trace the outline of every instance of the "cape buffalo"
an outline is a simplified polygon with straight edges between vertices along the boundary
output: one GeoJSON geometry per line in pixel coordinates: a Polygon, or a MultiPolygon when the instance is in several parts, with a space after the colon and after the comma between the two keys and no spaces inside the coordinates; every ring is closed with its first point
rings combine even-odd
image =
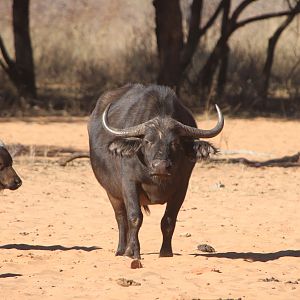
{"type": "Polygon", "coordinates": [[[0,190],[7,189],[14,190],[20,187],[22,183],[22,182],[20,178],[16,173],[12,166],[13,162],[11,155],[10,155],[5,146],[4,144],[0,139],[0,190]]]}
{"type": "Polygon", "coordinates": [[[185,197],[191,173],[197,159],[215,152],[215,148],[207,142],[200,141],[199,138],[213,138],[222,131],[224,120],[220,110],[217,105],[218,121],[215,127],[209,130],[198,129],[195,120],[190,112],[180,101],[172,89],[164,86],[152,85],[130,84],[103,94],[98,101],[91,115],[88,126],[89,136],[91,165],[96,178],[106,191],[114,210],[119,232],[119,241],[116,255],[124,255],[140,259],[140,246],[138,238],[138,233],[143,221],[142,206],[149,212],[148,205],[155,204],[166,204],[166,210],[161,222],[163,240],[160,252],[160,257],[173,256],[171,241],[175,226],[177,215],[185,197]]]}

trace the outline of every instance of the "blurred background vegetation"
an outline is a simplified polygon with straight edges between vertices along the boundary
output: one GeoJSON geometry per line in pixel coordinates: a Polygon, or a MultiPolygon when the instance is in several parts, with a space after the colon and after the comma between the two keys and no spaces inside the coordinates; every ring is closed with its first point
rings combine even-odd
{"type": "Polygon", "coordinates": [[[54,0],[50,1],[28,0],[1,0],[0,5],[0,116],[56,114],[87,115],[92,109],[97,99],[102,92],[129,82],[156,83],[168,85],[175,89],[184,103],[196,111],[210,110],[211,103],[218,103],[226,114],[299,116],[300,100],[300,67],[299,26],[300,0],[181,0],[54,0]]]}

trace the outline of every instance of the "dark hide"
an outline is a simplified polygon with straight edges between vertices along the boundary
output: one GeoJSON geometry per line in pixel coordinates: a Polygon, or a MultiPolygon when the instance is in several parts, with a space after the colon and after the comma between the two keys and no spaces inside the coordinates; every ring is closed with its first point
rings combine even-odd
{"type": "Polygon", "coordinates": [[[185,197],[191,173],[197,159],[205,159],[211,154],[216,153],[216,149],[209,143],[181,136],[178,128],[172,126],[172,118],[190,127],[196,127],[196,123],[190,111],[184,107],[175,94],[170,88],[156,85],[145,86],[140,84],[133,84],[107,93],[100,97],[92,114],[88,125],[91,163],[96,178],[106,191],[113,207],[119,230],[119,242],[116,255],[125,255],[136,258],[140,258],[140,248],[138,235],[143,219],[141,207],[153,204],[166,204],[166,210],[161,222],[163,240],[159,256],[173,256],[171,241],[175,227],[177,215],[185,197]],[[108,123],[111,128],[122,129],[132,127],[153,119],[146,127],[145,132],[140,136],[125,138],[121,138],[113,134],[104,128],[102,121],[103,112],[109,103],[111,103],[108,113],[108,123]]]}
{"type": "Polygon", "coordinates": [[[12,166],[13,162],[11,156],[4,146],[0,146],[0,190],[7,189],[14,190],[20,187],[22,183],[21,179],[20,178],[16,173],[12,166]]]}

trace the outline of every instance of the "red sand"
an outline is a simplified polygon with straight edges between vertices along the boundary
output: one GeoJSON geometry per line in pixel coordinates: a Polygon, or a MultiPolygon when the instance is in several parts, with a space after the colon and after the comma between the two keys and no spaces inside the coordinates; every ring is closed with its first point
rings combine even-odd
{"type": "MultiPolygon", "coordinates": [[[[1,203],[0,208],[0,281],[1,299],[131,299],[206,299],[229,298],[256,299],[300,299],[300,240],[299,236],[300,218],[300,168],[249,168],[242,165],[197,165],[192,175],[187,196],[179,215],[173,239],[173,249],[176,254],[173,258],[157,258],[162,238],[160,230],[160,222],[165,206],[151,206],[151,216],[145,216],[140,235],[143,269],[130,269],[131,259],[114,256],[117,240],[117,227],[112,209],[103,189],[99,185],[93,175],[88,160],[77,160],[63,168],[56,163],[56,159],[43,159],[31,156],[15,159],[15,167],[25,183],[18,191],[5,191],[0,194],[1,203]],[[208,255],[197,250],[197,245],[205,243],[213,246],[218,252],[208,255]],[[116,283],[119,278],[132,280],[141,284],[124,287],[116,283]]],[[[230,150],[250,150],[270,156],[256,156],[252,159],[263,159],[291,154],[300,151],[299,133],[300,122],[268,119],[241,120],[227,118],[224,132],[214,140],[216,146],[230,150]]],[[[0,122],[0,138],[7,143],[70,146],[84,150],[88,149],[86,119],[76,119],[69,123],[65,118],[56,123],[42,118],[29,121],[0,122]]],[[[208,128],[213,121],[201,121],[201,126],[208,128]]]]}

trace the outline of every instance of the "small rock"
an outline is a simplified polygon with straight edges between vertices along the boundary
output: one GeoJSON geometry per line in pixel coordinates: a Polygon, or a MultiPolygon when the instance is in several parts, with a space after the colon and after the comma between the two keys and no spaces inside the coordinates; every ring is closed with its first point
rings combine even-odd
{"type": "Polygon", "coordinates": [[[217,184],[219,188],[225,188],[225,184],[224,184],[220,182],[217,184]]]}
{"type": "Polygon", "coordinates": [[[191,234],[187,232],[185,233],[181,233],[180,236],[183,237],[191,237],[191,234]]]}
{"type": "Polygon", "coordinates": [[[300,283],[296,280],[297,281],[293,281],[289,280],[290,281],[286,281],[285,283],[290,284],[298,284],[300,283]]]}
{"type": "Polygon", "coordinates": [[[20,232],[19,234],[25,236],[30,234],[27,232],[20,232]]]}
{"type": "Polygon", "coordinates": [[[218,189],[225,188],[225,184],[224,184],[219,181],[220,182],[216,182],[213,186],[213,189],[217,190],[218,189]]]}
{"type": "Polygon", "coordinates": [[[269,278],[261,279],[261,281],[266,282],[281,282],[279,280],[273,277],[271,277],[269,278]]]}
{"type": "Polygon", "coordinates": [[[211,269],[212,272],[221,273],[223,273],[218,269],[212,268],[214,269],[211,269]]]}
{"type": "Polygon", "coordinates": [[[213,253],[217,251],[211,246],[207,244],[199,244],[197,247],[197,248],[199,251],[213,253]]]}
{"type": "Polygon", "coordinates": [[[201,268],[195,268],[191,270],[192,273],[196,275],[201,275],[205,273],[207,273],[211,271],[209,268],[205,267],[201,268]]]}

